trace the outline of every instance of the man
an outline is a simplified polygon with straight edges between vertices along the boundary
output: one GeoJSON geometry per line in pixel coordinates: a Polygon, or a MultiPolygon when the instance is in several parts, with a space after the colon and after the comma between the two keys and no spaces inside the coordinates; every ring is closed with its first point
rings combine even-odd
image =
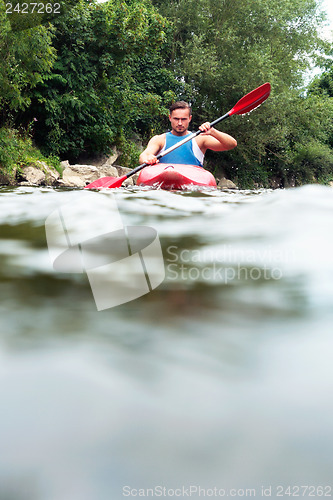
{"type": "Polygon", "coordinates": [[[152,137],[149,142],[146,149],[142,152],[139,159],[140,163],[154,164],[159,162],[164,163],[186,164],[203,166],[204,155],[207,149],[215,151],[224,151],[232,149],[238,145],[234,138],[227,134],[210,127],[210,123],[206,122],[199,127],[202,133],[157,161],[156,156],[183,139],[186,135],[190,134],[188,128],[192,118],[190,105],[184,101],[179,101],[171,104],[169,118],[171,125],[171,132],[166,133],[152,137]]]}

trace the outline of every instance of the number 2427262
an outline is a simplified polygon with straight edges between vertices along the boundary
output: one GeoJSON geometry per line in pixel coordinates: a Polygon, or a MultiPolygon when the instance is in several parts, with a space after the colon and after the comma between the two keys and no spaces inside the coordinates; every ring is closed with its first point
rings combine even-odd
{"type": "Polygon", "coordinates": [[[60,3],[21,3],[6,3],[6,14],[31,14],[35,13],[40,14],[61,14],[60,3]]]}

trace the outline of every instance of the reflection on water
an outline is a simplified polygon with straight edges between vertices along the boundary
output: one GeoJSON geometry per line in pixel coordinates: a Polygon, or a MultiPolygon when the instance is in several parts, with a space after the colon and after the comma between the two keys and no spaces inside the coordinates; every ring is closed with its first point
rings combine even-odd
{"type": "MultiPolygon", "coordinates": [[[[155,191],[135,188],[113,191],[124,225],[151,226],[159,233],[167,277],[156,290],[132,302],[97,313],[86,274],[54,272],[46,246],[44,223],[50,213],[79,195],[86,198],[85,210],[80,203],[73,215],[82,238],[94,227],[103,231],[113,214],[107,209],[110,192],[83,192],[45,188],[0,188],[0,294],[0,424],[0,499],[104,500],[125,498],[131,489],[165,487],[170,490],[185,487],[255,489],[257,498],[262,496],[262,487],[272,486],[271,497],[278,497],[277,485],[330,486],[332,465],[332,376],[333,230],[333,190],[318,186],[306,186],[291,191],[210,191],[190,193],[155,191]]],[[[191,489],[191,498],[201,498],[204,491],[191,489]]]]}

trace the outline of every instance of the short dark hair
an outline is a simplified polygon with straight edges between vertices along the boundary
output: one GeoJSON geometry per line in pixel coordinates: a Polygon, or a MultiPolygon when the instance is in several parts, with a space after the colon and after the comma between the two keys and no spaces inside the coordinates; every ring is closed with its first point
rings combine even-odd
{"type": "Polygon", "coordinates": [[[172,112],[177,109],[188,109],[191,116],[192,112],[192,109],[190,104],[184,101],[177,101],[172,104],[169,109],[171,115],[172,112]]]}

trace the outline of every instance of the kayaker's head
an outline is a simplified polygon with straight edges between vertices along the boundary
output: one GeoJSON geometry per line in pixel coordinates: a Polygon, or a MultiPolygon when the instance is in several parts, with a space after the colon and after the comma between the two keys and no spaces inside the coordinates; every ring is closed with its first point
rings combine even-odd
{"type": "Polygon", "coordinates": [[[186,135],[188,130],[189,124],[192,118],[191,110],[191,106],[187,102],[183,101],[177,101],[171,105],[169,109],[170,111],[169,119],[171,124],[172,132],[175,135],[186,135]]]}

